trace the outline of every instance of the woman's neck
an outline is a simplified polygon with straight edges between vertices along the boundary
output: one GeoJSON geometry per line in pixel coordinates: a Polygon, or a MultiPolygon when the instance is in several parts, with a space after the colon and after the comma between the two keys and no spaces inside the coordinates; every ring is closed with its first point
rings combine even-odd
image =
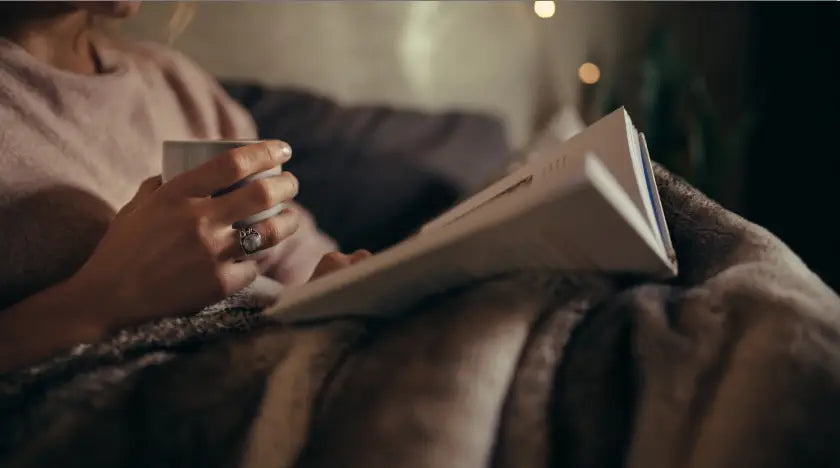
{"type": "Polygon", "coordinates": [[[54,67],[71,72],[92,75],[98,72],[97,60],[91,43],[92,29],[90,12],[80,9],[64,9],[30,18],[16,25],[13,29],[4,32],[5,36],[25,49],[34,57],[54,67]]]}

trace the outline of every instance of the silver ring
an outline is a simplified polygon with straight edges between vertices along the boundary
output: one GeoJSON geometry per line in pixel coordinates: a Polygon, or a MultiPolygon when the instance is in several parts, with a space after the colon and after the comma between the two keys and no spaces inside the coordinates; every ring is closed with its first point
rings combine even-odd
{"type": "Polygon", "coordinates": [[[260,233],[256,231],[252,226],[248,226],[243,228],[238,229],[239,233],[239,243],[245,255],[250,255],[261,249],[263,239],[260,233]]]}

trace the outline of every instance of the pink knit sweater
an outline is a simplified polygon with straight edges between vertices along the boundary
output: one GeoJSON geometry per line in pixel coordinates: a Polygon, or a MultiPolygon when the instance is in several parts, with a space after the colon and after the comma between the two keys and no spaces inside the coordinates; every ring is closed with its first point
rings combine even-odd
{"type": "MultiPolygon", "coordinates": [[[[154,44],[119,45],[100,38],[95,49],[107,72],[92,77],[59,70],[37,60],[15,44],[0,37],[0,309],[73,274],[89,256],[116,211],[130,199],[143,179],[160,173],[162,141],[172,139],[256,138],[255,126],[249,115],[226,95],[218,83],[185,57],[154,44]]],[[[276,247],[263,265],[265,274],[286,285],[306,282],[321,255],[336,248],[333,242],[317,230],[311,218],[305,214],[299,232],[276,247]]]]}

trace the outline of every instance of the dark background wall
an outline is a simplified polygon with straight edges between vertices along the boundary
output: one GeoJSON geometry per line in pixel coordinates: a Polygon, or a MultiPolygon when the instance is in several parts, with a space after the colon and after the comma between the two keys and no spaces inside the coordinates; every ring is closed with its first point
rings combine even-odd
{"type": "Polygon", "coordinates": [[[840,289],[840,223],[837,219],[840,196],[840,102],[838,65],[840,50],[840,2],[819,3],[760,3],[752,6],[753,32],[749,57],[751,72],[750,100],[760,109],[758,125],[749,150],[744,179],[744,215],[764,226],[786,241],[834,290],[840,289]]]}
{"type": "MultiPolygon", "coordinates": [[[[781,238],[835,290],[840,290],[840,223],[835,218],[840,197],[840,2],[836,2],[763,2],[759,3],[713,2],[621,4],[620,38],[625,46],[617,58],[617,79],[610,90],[601,83],[588,89],[583,87],[585,117],[592,122],[614,103],[605,105],[603,97],[611,91],[615,93],[614,102],[625,105],[643,130],[651,133],[653,124],[644,118],[646,109],[643,103],[644,71],[650,58],[650,32],[668,31],[674,47],[674,59],[692,70],[684,81],[675,80],[679,92],[691,86],[688,78],[700,78],[706,84],[717,125],[728,131],[748,112],[754,124],[731,173],[710,195],[726,207],[763,226],[781,238]]],[[[680,165],[663,159],[668,148],[660,142],[652,142],[652,156],[679,173],[680,165]]],[[[670,128],[671,133],[682,134],[687,128],[670,128]]],[[[683,114],[673,113],[674,120],[683,114]]]]}

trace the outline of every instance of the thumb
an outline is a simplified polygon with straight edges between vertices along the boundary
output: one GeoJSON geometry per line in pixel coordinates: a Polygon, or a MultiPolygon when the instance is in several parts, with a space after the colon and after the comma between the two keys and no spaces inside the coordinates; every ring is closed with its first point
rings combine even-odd
{"type": "Polygon", "coordinates": [[[351,264],[354,264],[369,257],[373,255],[370,251],[362,249],[354,251],[349,257],[351,264]]]}
{"type": "Polygon", "coordinates": [[[120,211],[120,213],[130,212],[134,210],[156,190],[161,186],[162,183],[160,175],[148,178],[142,182],[135,195],[120,211]]]}

